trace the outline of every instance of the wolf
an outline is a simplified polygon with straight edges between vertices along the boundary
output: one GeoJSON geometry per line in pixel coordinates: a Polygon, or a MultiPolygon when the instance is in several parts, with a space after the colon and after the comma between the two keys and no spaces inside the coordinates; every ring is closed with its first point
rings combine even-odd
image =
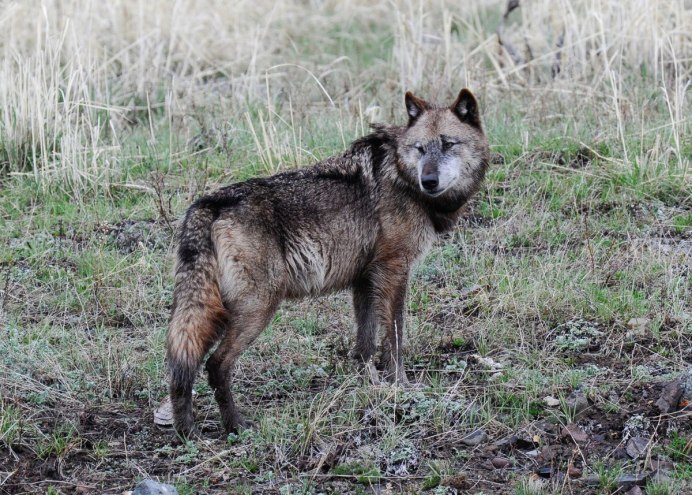
{"type": "Polygon", "coordinates": [[[221,413],[222,424],[227,432],[236,432],[244,423],[237,411],[231,390],[232,371],[237,358],[262,333],[282,301],[351,288],[357,330],[353,356],[364,364],[374,381],[381,370],[383,379],[400,384],[407,384],[402,358],[405,305],[411,267],[427,252],[437,234],[453,228],[464,205],[482,184],[489,161],[489,148],[481,123],[478,104],[472,92],[463,88],[450,106],[437,106],[407,92],[404,99],[409,122],[400,126],[374,125],[371,133],[353,142],[346,151],[309,167],[233,184],[198,199],[189,207],[179,228],[172,310],[167,337],[167,360],[175,429],[183,438],[195,433],[191,390],[200,364],[216,343],[204,366],[221,413]],[[379,353],[377,343],[378,330],[383,335],[379,353]]]}

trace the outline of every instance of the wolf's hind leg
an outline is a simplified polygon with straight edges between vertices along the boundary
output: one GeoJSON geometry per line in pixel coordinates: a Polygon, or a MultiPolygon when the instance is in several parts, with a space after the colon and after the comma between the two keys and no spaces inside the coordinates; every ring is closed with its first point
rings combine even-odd
{"type": "Polygon", "coordinates": [[[247,349],[261,333],[268,324],[277,308],[277,304],[273,303],[261,308],[254,307],[238,308],[234,309],[231,324],[229,329],[217,348],[208,359],[205,366],[208,373],[208,381],[210,386],[214,391],[215,398],[219,406],[223,426],[226,432],[237,432],[239,427],[243,426],[241,418],[236,408],[231,390],[232,374],[236,360],[241,353],[247,349]]]}
{"type": "Polygon", "coordinates": [[[192,406],[192,390],[197,370],[203,359],[223,330],[227,322],[225,309],[221,303],[218,291],[214,287],[207,292],[203,291],[186,300],[178,299],[173,311],[167,341],[167,359],[170,375],[170,384],[169,391],[173,410],[175,430],[181,435],[187,437],[194,433],[194,422],[192,406]]]}

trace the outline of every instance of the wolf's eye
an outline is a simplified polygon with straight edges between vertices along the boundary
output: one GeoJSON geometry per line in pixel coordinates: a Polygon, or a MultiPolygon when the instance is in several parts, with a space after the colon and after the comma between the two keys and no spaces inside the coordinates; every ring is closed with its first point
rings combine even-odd
{"type": "Polygon", "coordinates": [[[443,141],[442,143],[442,147],[443,151],[448,151],[452,149],[458,143],[450,141],[443,141]]]}
{"type": "Polygon", "coordinates": [[[423,146],[418,144],[419,145],[415,145],[416,150],[421,154],[421,155],[425,153],[425,150],[423,146]]]}

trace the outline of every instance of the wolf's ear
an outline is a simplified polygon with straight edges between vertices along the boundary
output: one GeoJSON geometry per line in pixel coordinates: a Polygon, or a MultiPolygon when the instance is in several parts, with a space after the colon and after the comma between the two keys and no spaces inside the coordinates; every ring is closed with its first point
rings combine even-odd
{"type": "Polygon", "coordinates": [[[470,125],[477,127],[481,126],[477,102],[474,96],[468,89],[464,88],[460,92],[457,98],[450,108],[461,121],[470,125]]]}
{"type": "Polygon", "coordinates": [[[429,105],[423,100],[415,96],[409,91],[405,95],[405,101],[407,112],[409,116],[409,126],[413,125],[413,124],[422,113],[429,108],[429,105]]]}

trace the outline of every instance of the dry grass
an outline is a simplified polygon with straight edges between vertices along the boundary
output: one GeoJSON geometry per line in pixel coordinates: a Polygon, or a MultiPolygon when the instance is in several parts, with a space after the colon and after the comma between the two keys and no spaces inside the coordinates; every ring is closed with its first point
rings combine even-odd
{"type": "MultiPolygon", "coordinates": [[[[639,149],[630,149],[628,138],[633,132],[660,137],[656,156],[645,158],[674,164],[676,172],[685,174],[690,161],[684,152],[684,139],[690,132],[686,99],[692,64],[690,31],[692,13],[683,0],[664,2],[641,0],[630,4],[614,1],[538,1],[523,5],[511,14],[503,29],[505,45],[514,56],[498,46],[497,37],[504,1],[473,2],[461,10],[457,2],[395,2],[378,4],[362,1],[305,3],[242,1],[232,4],[210,0],[81,2],[28,0],[24,2],[7,2],[0,19],[0,48],[1,154],[3,167],[11,172],[32,174],[43,188],[56,185],[76,194],[125,180],[128,161],[139,158],[128,145],[134,126],[153,142],[160,138],[160,127],[169,128],[177,137],[167,152],[174,161],[190,151],[184,147],[202,128],[232,132],[244,126],[249,104],[260,112],[259,121],[250,125],[268,170],[277,169],[276,157],[286,156],[301,162],[308,155],[295,128],[296,119],[337,108],[340,121],[351,115],[361,121],[352,125],[355,133],[371,117],[389,119],[389,108],[407,88],[444,99],[464,84],[479,91],[491,120],[506,110],[495,102],[512,93],[518,97],[525,120],[561,127],[566,137],[588,122],[597,129],[616,124],[624,151],[622,159],[628,167],[642,157],[639,149]],[[665,98],[669,120],[649,124],[650,109],[641,103],[657,93],[665,98]],[[549,111],[546,102],[563,101],[559,112],[549,111]],[[587,107],[594,113],[585,117],[580,109],[587,107]],[[551,76],[559,57],[559,75],[551,76]]],[[[525,132],[536,132],[537,125],[528,125],[525,132]]]]}

